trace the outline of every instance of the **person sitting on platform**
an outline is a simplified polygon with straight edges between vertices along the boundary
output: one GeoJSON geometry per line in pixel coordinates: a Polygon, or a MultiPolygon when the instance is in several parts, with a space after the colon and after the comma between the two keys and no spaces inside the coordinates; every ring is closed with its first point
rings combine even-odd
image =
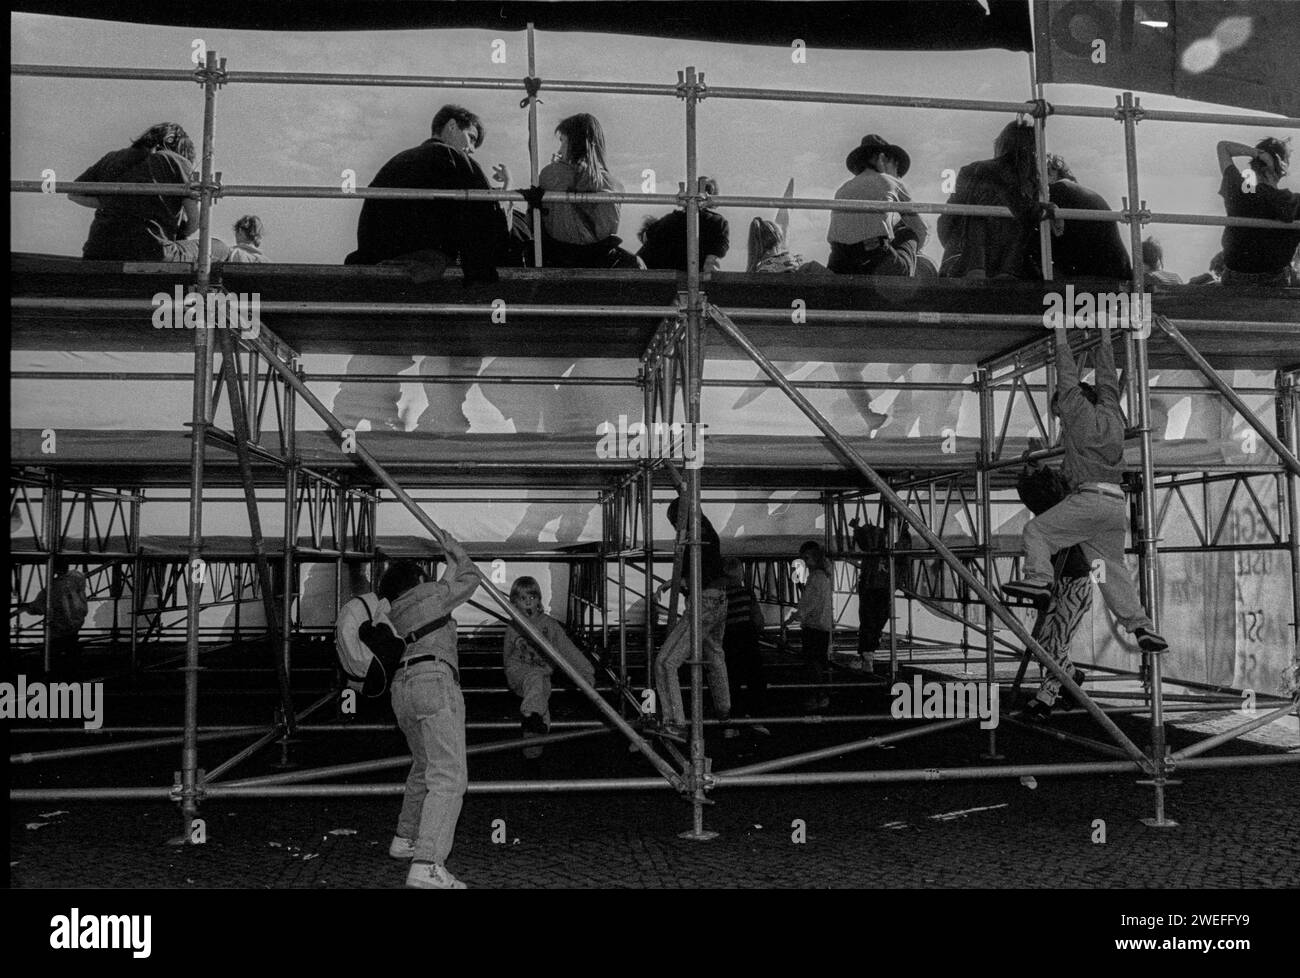
{"type": "MultiPolygon", "coordinates": [[[[731,706],[729,682],[723,641],[727,617],[726,589],[728,582],[721,555],[720,540],[710,521],[700,513],[700,577],[702,590],[699,596],[701,643],[708,667],[710,693],[718,719],[725,723],[730,718],[731,706]]],[[[685,742],[686,736],[685,714],[678,672],[691,653],[689,608],[676,619],[656,657],[653,669],[658,702],[659,722],[656,732],[663,736],[685,742]]],[[[684,549],[681,567],[681,592],[689,596],[691,552],[689,547],[684,549]]],[[[680,498],[674,498],[668,506],[667,517],[675,529],[678,525],[680,498]]],[[[670,587],[670,583],[659,588],[659,593],[670,587]]]]}
{"type": "MultiPolygon", "coordinates": [[[[543,264],[549,267],[585,268],[643,268],[636,257],[621,247],[622,240],[617,235],[622,205],[617,202],[572,203],[542,202],[543,264]]],[[[540,171],[538,180],[541,190],[584,193],[623,192],[623,184],[610,174],[606,161],[606,144],[602,126],[593,115],[582,113],[564,119],[555,127],[560,146],[550,163],[540,171]]]]}
{"type": "MultiPolygon", "coordinates": [[[[102,195],[94,196],[76,194],[68,196],[73,202],[96,210],[83,251],[83,259],[99,260],[195,262],[199,255],[199,241],[190,237],[199,227],[199,200],[185,196],[102,195]]],[[[75,182],[173,184],[191,184],[194,178],[195,147],[181,125],[165,122],[150,127],[127,148],[106,154],[78,177],[75,182]]],[[[211,242],[211,261],[224,261],[230,247],[215,237],[211,242]]]]}
{"type": "Polygon", "coordinates": [[[1039,277],[1035,253],[1038,236],[1037,222],[1039,181],[1036,160],[1034,128],[1032,124],[1015,121],[1004,127],[995,143],[994,158],[968,164],[958,173],[955,190],[947,203],[1007,207],[1012,211],[1012,218],[994,218],[945,214],[938,220],[938,234],[945,250],[939,272],[947,277],[1032,279],[1039,277]]]}
{"type": "MultiPolygon", "coordinates": [[[[1092,594],[1090,567],[1079,546],[1075,545],[1052,554],[1054,577],[1047,605],[1038,609],[1032,636],[1057,665],[1071,675],[1076,685],[1081,685],[1085,678],[1083,671],[1073,667],[1068,654],[1074,634],[1091,606],[1092,594]]],[[[1017,479],[1017,490],[1023,504],[1036,516],[1043,514],[1068,497],[1070,487],[1060,472],[1035,461],[1027,461],[1017,479]]],[[[1060,694],[1061,682],[1049,674],[1024,710],[1025,719],[1042,720],[1049,716],[1060,694]]],[[[1027,453],[1043,446],[1032,439],[1027,453]]]]}
{"type": "Polygon", "coordinates": [[[1149,290],[1155,290],[1164,287],[1184,284],[1180,276],[1176,273],[1164,270],[1164,250],[1158,239],[1148,236],[1142,243],[1142,264],[1144,287],[1149,290]]]}
{"type": "MultiPolygon", "coordinates": [[[[467,283],[497,280],[496,267],[505,263],[508,250],[508,225],[502,209],[493,201],[365,199],[357,225],[358,248],[344,259],[347,266],[402,262],[430,265],[440,270],[459,261],[467,283]]],[[[445,105],[433,116],[431,138],[392,157],[371,180],[370,188],[492,190],[485,173],[471,155],[483,143],[485,132],[480,117],[459,105],[445,105]]],[[[500,164],[493,171],[508,184],[508,170],[500,164]]]]}
{"type": "Polygon", "coordinates": [[[799,623],[801,627],[801,654],[807,666],[807,676],[814,690],[804,705],[811,713],[822,712],[830,706],[830,697],[825,687],[827,682],[834,627],[834,566],[820,545],[813,541],[807,541],[801,547],[797,555],[807,569],[807,576],[801,591],[797,609],[787,620],[787,624],[799,623]]]}
{"type": "MultiPolygon", "coordinates": [[[[637,254],[647,269],[668,269],[686,272],[687,258],[687,234],[685,209],[679,208],[644,227],[640,235],[643,245],[637,254]]],[[[729,225],[707,199],[699,208],[699,267],[701,271],[717,270],[721,260],[729,251],[729,225]]],[[[719,193],[717,181],[710,177],[702,177],[701,182],[702,191],[711,198],[719,193]]]]}
{"type": "MultiPolygon", "coordinates": [[[[544,736],[550,729],[549,699],[551,691],[551,678],[555,668],[550,659],[512,624],[507,624],[503,644],[503,656],[506,681],[511,690],[521,698],[521,724],[524,738],[544,736]]],[[[542,593],[538,581],[530,576],[520,576],[511,586],[510,601],[581,675],[588,685],[595,684],[594,666],[568,637],[560,623],[542,611],[542,593]]],[[[524,747],[524,756],[529,759],[540,758],[542,747],[524,747]]]]}
{"type": "MultiPolygon", "coordinates": [[[[1253,147],[1230,141],[1222,141],[1217,144],[1218,163],[1222,176],[1219,194],[1223,197],[1227,216],[1295,222],[1300,218],[1300,196],[1293,191],[1279,189],[1278,185],[1289,170],[1289,142],[1271,137],[1262,140],[1253,147]],[[1249,169],[1243,173],[1233,161],[1233,157],[1250,157],[1249,169]]],[[[1222,236],[1225,269],[1221,282],[1226,285],[1259,285],[1285,287],[1291,284],[1291,263],[1300,243],[1300,225],[1296,230],[1238,227],[1225,227],[1222,236]]]]}
{"type": "MultiPolygon", "coordinates": [[[[846,211],[831,212],[827,239],[831,246],[828,264],[830,271],[840,274],[914,276],[918,251],[924,246],[928,233],[925,223],[917,213],[846,211]]],[[[902,179],[910,169],[910,158],[906,151],[875,134],[869,134],[846,157],[846,166],[855,176],[836,191],[836,200],[911,202],[912,197],[902,179]]]]}
{"type": "Polygon", "coordinates": [[[236,239],[236,243],[225,260],[228,263],[263,263],[267,260],[260,247],[265,231],[264,224],[258,216],[246,215],[238,220],[233,227],[236,239]]]}
{"type": "Polygon", "coordinates": [[[783,229],[776,222],[756,216],[751,222],[748,235],[746,271],[752,273],[781,273],[817,271],[827,271],[820,263],[806,260],[802,255],[790,252],[783,229]]]}
{"type": "MultiPolygon", "coordinates": [[[[1117,223],[1063,219],[1054,222],[1052,245],[1053,267],[1057,281],[1091,277],[1130,281],[1132,274],[1132,265],[1117,223]]],[[[1048,158],[1049,194],[1051,203],[1060,208],[1086,210],[1111,210],[1110,205],[1100,194],[1080,184],[1062,157],[1053,155],[1048,158]]],[[[1031,243],[1029,255],[1038,256],[1038,249],[1031,243]]]]}
{"type": "Polygon", "coordinates": [[[1192,277],[1187,284],[1192,285],[1219,285],[1225,268],[1224,263],[1223,252],[1219,250],[1210,261],[1208,271],[1192,277]]]}
{"type": "Polygon", "coordinates": [[[81,644],[78,635],[88,613],[85,575],[71,568],[66,558],[59,557],[54,559],[52,584],[48,588],[48,609],[47,604],[47,589],[43,588],[33,600],[22,606],[23,611],[44,617],[49,614],[48,626],[51,636],[51,672],[66,678],[75,678],[79,673],[81,661],[81,644]]]}
{"type": "Polygon", "coordinates": [[[430,581],[413,559],[395,560],[381,578],[378,595],[390,604],[388,616],[397,635],[405,637],[407,648],[392,680],[391,701],[399,726],[407,740],[413,758],[396,832],[388,853],[393,857],[413,860],[405,885],[417,888],[462,889],[466,886],[445,869],[445,861],[451,850],[467,784],[464,698],[460,687],[456,621],[450,613],[472,596],[480,581],[473,562],[459,542],[444,532],[441,541],[447,563],[442,578],[430,581]]]}
{"type": "Polygon", "coordinates": [[[1115,367],[1109,327],[1103,327],[1097,355],[1095,387],[1081,382],[1065,328],[1059,325],[1055,332],[1057,376],[1057,391],[1052,401],[1052,412],[1061,418],[1064,453],[1062,472],[1072,489],[1070,496],[1027,523],[1024,530],[1024,578],[1002,585],[1003,594],[1027,598],[1039,604],[1050,599],[1053,578],[1052,553],[1078,543],[1093,566],[1104,564],[1099,570],[1099,583],[1105,602],[1121,624],[1136,637],[1142,653],[1162,653],[1169,647],[1164,639],[1155,633],[1124,561],[1127,508],[1121,486],[1125,424],[1120,405],[1120,389],[1115,367]]]}
{"type": "MultiPolygon", "coordinates": [[[[723,642],[729,679],[736,679],[735,699],[741,708],[736,711],[741,717],[761,716],[765,709],[766,693],[759,642],[765,622],[757,597],[752,589],[745,584],[743,562],[732,555],[724,560],[724,568],[728,581],[726,589],[727,613],[723,642]],[[744,688],[743,700],[740,695],[741,684],[744,688]]],[[[760,723],[750,727],[755,734],[766,736],[771,731],[760,723]]],[[[724,734],[729,738],[738,736],[740,731],[730,726],[724,734]]]]}

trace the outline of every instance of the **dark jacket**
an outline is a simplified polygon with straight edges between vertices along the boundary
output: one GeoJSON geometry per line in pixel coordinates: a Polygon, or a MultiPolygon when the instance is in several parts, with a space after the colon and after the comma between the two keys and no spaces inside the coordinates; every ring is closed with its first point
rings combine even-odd
{"type": "MultiPolygon", "coordinates": [[[[687,250],[686,217],[684,210],[676,210],[664,216],[646,229],[644,243],[638,254],[648,269],[669,269],[687,271],[687,250]]],[[[706,256],[725,257],[729,249],[729,224],[724,218],[709,208],[699,212],[699,265],[702,270],[706,256]]]]}
{"type": "Polygon", "coordinates": [[[1079,371],[1066,342],[1057,342],[1056,358],[1057,370],[1058,406],[1061,418],[1064,453],[1062,472],[1072,489],[1089,482],[1119,484],[1122,478],[1125,423],[1120,406],[1120,393],[1110,336],[1105,332],[1096,354],[1095,375],[1096,406],[1088,400],[1079,385],[1079,371]]]}
{"type": "MultiPolygon", "coordinates": [[[[131,261],[164,261],[164,241],[185,239],[198,227],[198,202],[187,197],[98,195],[98,204],[83,251],[83,258],[131,261]]],[[[171,151],[130,147],[106,154],[77,178],[77,182],[189,184],[193,168],[187,159],[171,151]]]]}
{"type": "MultiPolygon", "coordinates": [[[[504,263],[508,240],[505,213],[492,201],[428,200],[424,201],[367,199],[362,206],[357,228],[358,248],[345,259],[345,264],[374,264],[428,250],[442,252],[450,263],[459,259],[467,279],[495,279],[495,266],[504,263]]],[[[488,190],[492,189],[481,167],[467,154],[431,138],[420,145],[397,154],[383,166],[369,186],[373,188],[452,189],[488,190]]]]}
{"type": "MultiPolygon", "coordinates": [[[[1131,260],[1122,240],[1118,222],[1075,221],[1065,220],[1063,234],[1052,237],[1052,257],[1056,277],[1060,279],[1095,277],[1128,281],[1132,274],[1131,260]]],[[[1060,180],[1050,185],[1049,194],[1051,202],[1061,208],[1085,210],[1111,210],[1108,202],[1097,193],[1070,180],[1060,180]]]]}
{"type": "Polygon", "coordinates": [[[1036,201],[1023,195],[1011,173],[997,160],[985,160],[966,165],[959,173],[955,190],[947,203],[1010,207],[1016,218],[990,218],[945,214],[940,217],[937,228],[944,254],[941,273],[946,276],[960,277],[974,269],[983,269],[989,279],[1003,274],[1019,278],[1038,278],[1033,250],[1039,228],[1035,220],[1036,201]]]}

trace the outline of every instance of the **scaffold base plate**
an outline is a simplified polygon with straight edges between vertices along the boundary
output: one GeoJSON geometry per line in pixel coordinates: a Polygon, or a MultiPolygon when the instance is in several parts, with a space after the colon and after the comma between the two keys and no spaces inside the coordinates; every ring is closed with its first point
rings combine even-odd
{"type": "Polygon", "coordinates": [[[696,841],[709,841],[718,837],[720,833],[709,830],[703,830],[697,833],[693,829],[678,833],[678,838],[696,841]]]}

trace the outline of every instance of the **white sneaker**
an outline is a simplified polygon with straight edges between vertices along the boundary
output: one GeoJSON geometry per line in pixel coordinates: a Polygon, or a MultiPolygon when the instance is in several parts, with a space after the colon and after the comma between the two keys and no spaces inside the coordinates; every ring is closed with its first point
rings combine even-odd
{"type": "Polygon", "coordinates": [[[406,880],[406,886],[414,888],[441,889],[467,889],[466,885],[450,874],[443,865],[422,862],[412,864],[406,880]]]}
{"type": "Polygon", "coordinates": [[[415,840],[394,836],[388,851],[390,857],[397,859],[408,860],[413,859],[415,852],[415,840]]]}

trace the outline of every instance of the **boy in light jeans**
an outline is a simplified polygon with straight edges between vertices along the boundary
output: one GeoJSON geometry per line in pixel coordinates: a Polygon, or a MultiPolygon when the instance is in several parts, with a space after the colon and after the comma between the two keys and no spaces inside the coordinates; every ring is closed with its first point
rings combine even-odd
{"type": "Polygon", "coordinates": [[[413,860],[405,885],[417,888],[462,889],[466,886],[447,871],[444,864],[452,846],[467,784],[464,699],[459,683],[456,620],[450,616],[453,609],[471,598],[480,581],[471,558],[459,543],[445,533],[441,541],[447,562],[442,578],[431,582],[414,560],[396,560],[382,576],[378,594],[390,603],[389,618],[395,631],[408,645],[393,678],[391,700],[399,727],[407,739],[413,760],[407,781],[396,833],[388,852],[395,858],[413,860]]]}

